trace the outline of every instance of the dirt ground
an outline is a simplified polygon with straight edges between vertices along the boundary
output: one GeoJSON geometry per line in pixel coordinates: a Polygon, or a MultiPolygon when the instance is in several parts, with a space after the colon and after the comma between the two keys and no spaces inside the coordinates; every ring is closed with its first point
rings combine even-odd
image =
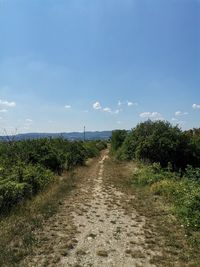
{"type": "Polygon", "coordinates": [[[167,266],[198,266],[187,263],[179,257],[179,249],[173,249],[173,244],[167,248],[171,248],[171,251],[166,251],[166,243],[165,237],[159,234],[162,229],[156,227],[156,221],[152,214],[147,212],[140,212],[140,207],[134,204],[138,204],[137,196],[131,192],[126,190],[126,186],[119,186],[123,177],[130,175],[134,168],[134,163],[123,168],[109,159],[108,151],[104,151],[99,159],[94,160],[85,167],[80,168],[74,175],[78,177],[76,181],[76,189],[61,203],[57,214],[49,219],[41,230],[35,233],[38,241],[33,254],[26,258],[21,266],[35,266],[86,267],[102,267],[167,266]]]}

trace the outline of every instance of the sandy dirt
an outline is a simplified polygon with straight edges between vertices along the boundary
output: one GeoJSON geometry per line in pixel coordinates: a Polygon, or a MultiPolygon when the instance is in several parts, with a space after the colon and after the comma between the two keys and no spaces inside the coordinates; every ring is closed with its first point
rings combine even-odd
{"type": "Polygon", "coordinates": [[[105,174],[104,165],[108,157],[108,152],[104,152],[99,160],[91,164],[91,166],[83,168],[79,173],[82,177],[78,183],[76,190],[61,204],[57,215],[49,220],[41,231],[36,233],[38,240],[38,244],[34,250],[34,255],[25,259],[24,266],[32,266],[89,267],[113,267],[156,266],[150,262],[154,256],[162,254],[159,250],[155,251],[151,250],[147,244],[145,238],[145,224],[146,218],[138,214],[136,210],[132,210],[131,214],[127,214],[120,199],[126,199],[127,202],[134,201],[134,195],[126,195],[116,189],[114,185],[108,184],[104,179],[105,174]]]}

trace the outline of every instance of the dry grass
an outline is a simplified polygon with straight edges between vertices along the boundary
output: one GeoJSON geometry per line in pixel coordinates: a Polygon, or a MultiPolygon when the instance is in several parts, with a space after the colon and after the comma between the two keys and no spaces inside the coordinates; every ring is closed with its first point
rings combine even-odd
{"type": "Polygon", "coordinates": [[[38,241],[34,233],[38,229],[42,229],[44,222],[57,213],[64,197],[71,192],[71,190],[75,187],[74,172],[66,173],[61,177],[56,177],[55,182],[49,186],[46,190],[42,192],[33,199],[27,201],[20,206],[18,206],[6,217],[2,217],[0,223],[0,266],[21,266],[20,263],[25,257],[33,252],[33,247],[38,241]]]}
{"type": "Polygon", "coordinates": [[[107,184],[113,184],[121,191],[135,196],[131,202],[127,202],[125,198],[123,201],[123,206],[127,213],[131,215],[133,209],[136,209],[140,216],[145,216],[146,220],[145,227],[145,242],[149,248],[155,251],[159,249],[162,250],[162,256],[156,256],[150,261],[157,266],[163,266],[167,267],[174,266],[181,267],[185,266],[196,267],[200,266],[200,254],[197,246],[190,244],[188,234],[180,224],[180,223],[173,214],[171,208],[164,200],[164,199],[153,196],[148,190],[142,187],[134,187],[132,184],[132,174],[137,165],[133,162],[127,163],[118,162],[111,159],[105,163],[105,171],[107,174],[107,184]]]}

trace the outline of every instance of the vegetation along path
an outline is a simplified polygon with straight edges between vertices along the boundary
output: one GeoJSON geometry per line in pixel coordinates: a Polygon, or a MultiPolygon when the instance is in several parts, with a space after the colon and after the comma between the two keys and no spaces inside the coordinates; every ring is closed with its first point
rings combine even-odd
{"type": "MultiPolygon", "coordinates": [[[[89,266],[100,267],[109,266],[122,267],[145,266],[196,266],[187,264],[185,260],[181,258],[181,246],[176,243],[165,245],[169,241],[159,233],[164,230],[158,227],[153,212],[147,212],[148,219],[143,212],[139,211],[137,195],[127,190],[125,184],[129,181],[124,179],[134,171],[134,164],[117,164],[109,158],[108,151],[104,151],[99,159],[94,161],[86,167],[82,167],[77,171],[76,175],[82,177],[77,182],[76,188],[60,205],[58,213],[47,221],[42,230],[35,232],[38,241],[33,254],[25,259],[22,266],[62,266],[81,267],[89,266]]],[[[146,208],[150,208],[147,204],[146,208]]]]}

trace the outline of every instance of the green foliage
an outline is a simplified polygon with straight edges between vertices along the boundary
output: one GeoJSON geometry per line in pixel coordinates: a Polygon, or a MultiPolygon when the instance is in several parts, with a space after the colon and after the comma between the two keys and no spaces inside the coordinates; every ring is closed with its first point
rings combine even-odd
{"type": "Polygon", "coordinates": [[[157,195],[163,196],[170,202],[171,202],[174,208],[174,212],[180,217],[185,226],[194,229],[200,229],[200,187],[199,183],[195,181],[191,177],[186,175],[193,173],[196,175],[195,169],[189,168],[184,177],[181,177],[175,173],[162,169],[155,165],[150,165],[148,166],[144,165],[135,171],[133,175],[133,184],[144,186],[148,186],[151,192],[157,195]]]}
{"type": "Polygon", "coordinates": [[[0,212],[6,211],[20,201],[24,199],[25,196],[29,193],[31,193],[31,189],[29,185],[26,183],[20,183],[12,181],[9,181],[1,185],[0,186],[0,212]]]}
{"type": "Polygon", "coordinates": [[[193,167],[189,165],[186,169],[186,171],[185,176],[189,179],[191,180],[200,182],[200,168],[191,168],[193,167]]]}
{"type": "Polygon", "coordinates": [[[131,160],[136,159],[150,164],[143,165],[141,168],[136,169],[133,175],[133,183],[137,185],[149,187],[151,191],[155,194],[163,196],[169,200],[174,205],[174,210],[180,217],[185,225],[194,229],[200,229],[200,143],[200,129],[195,129],[183,132],[176,126],[172,126],[169,122],[159,121],[154,122],[150,120],[139,124],[130,132],[126,135],[124,141],[121,137],[122,132],[113,132],[112,141],[112,150],[119,160],[131,160]]]}
{"type": "Polygon", "coordinates": [[[116,152],[122,145],[127,135],[127,131],[125,130],[116,130],[112,132],[111,143],[112,152],[116,152]]]}
{"type": "Polygon", "coordinates": [[[181,131],[177,126],[173,126],[168,122],[162,121],[158,121],[154,122],[149,120],[138,125],[129,133],[125,135],[120,131],[114,131],[112,138],[112,149],[116,154],[117,158],[123,160],[128,160],[137,159],[149,162],[156,162],[160,163],[162,167],[167,167],[171,162],[172,169],[177,170],[182,169],[184,170],[188,164],[196,167],[200,166],[200,138],[198,134],[198,136],[190,135],[186,133],[181,131]]]}
{"type": "Polygon", "coordinates": [[[13,206],[17,203],[26,198],[30,198],[41,190],[45,188],[53,179],[53,173],[50,171],[39,165],[25,165],[22,163],[13,167],[13,168],[9,173],[9,178],[0,180],[0,212],[5,212],[9,210],[13,206]]]}
{"type": "Polygon", "coordinates": [[[0,142],[0,213],[9,211],[11,207],[25,199],[31,197],[49,185],[52,181],[55,173],[60,175],[65,169],[68,170],[80,165],[84,165],[87,158],[97,156],[101,150],[105,148],[107,144],[101,141],[75,142],[70,142],[61,138],[55,139],[49,139],[45,139],[20,141],[11,143],[5,142],[0,142]]]}
{"type": "Polygon", "coordinates": [[[161,164],[155,163],[151,165],[140,165],[143,167],[136,169],[136,170],[133,175],[133,183],[139,185],[151,185],[159,181],[163,180],[167,178],[169,179],[176,176],[175,175],[175,174],[162,169],[160,165],[161,164]]]}
{"type": "Polygon", "coordinates": [[[107,148],[107,142],[99,140],[99,141],[96,142],[96,146],[99,151],[101,151],[107,148]]]}

